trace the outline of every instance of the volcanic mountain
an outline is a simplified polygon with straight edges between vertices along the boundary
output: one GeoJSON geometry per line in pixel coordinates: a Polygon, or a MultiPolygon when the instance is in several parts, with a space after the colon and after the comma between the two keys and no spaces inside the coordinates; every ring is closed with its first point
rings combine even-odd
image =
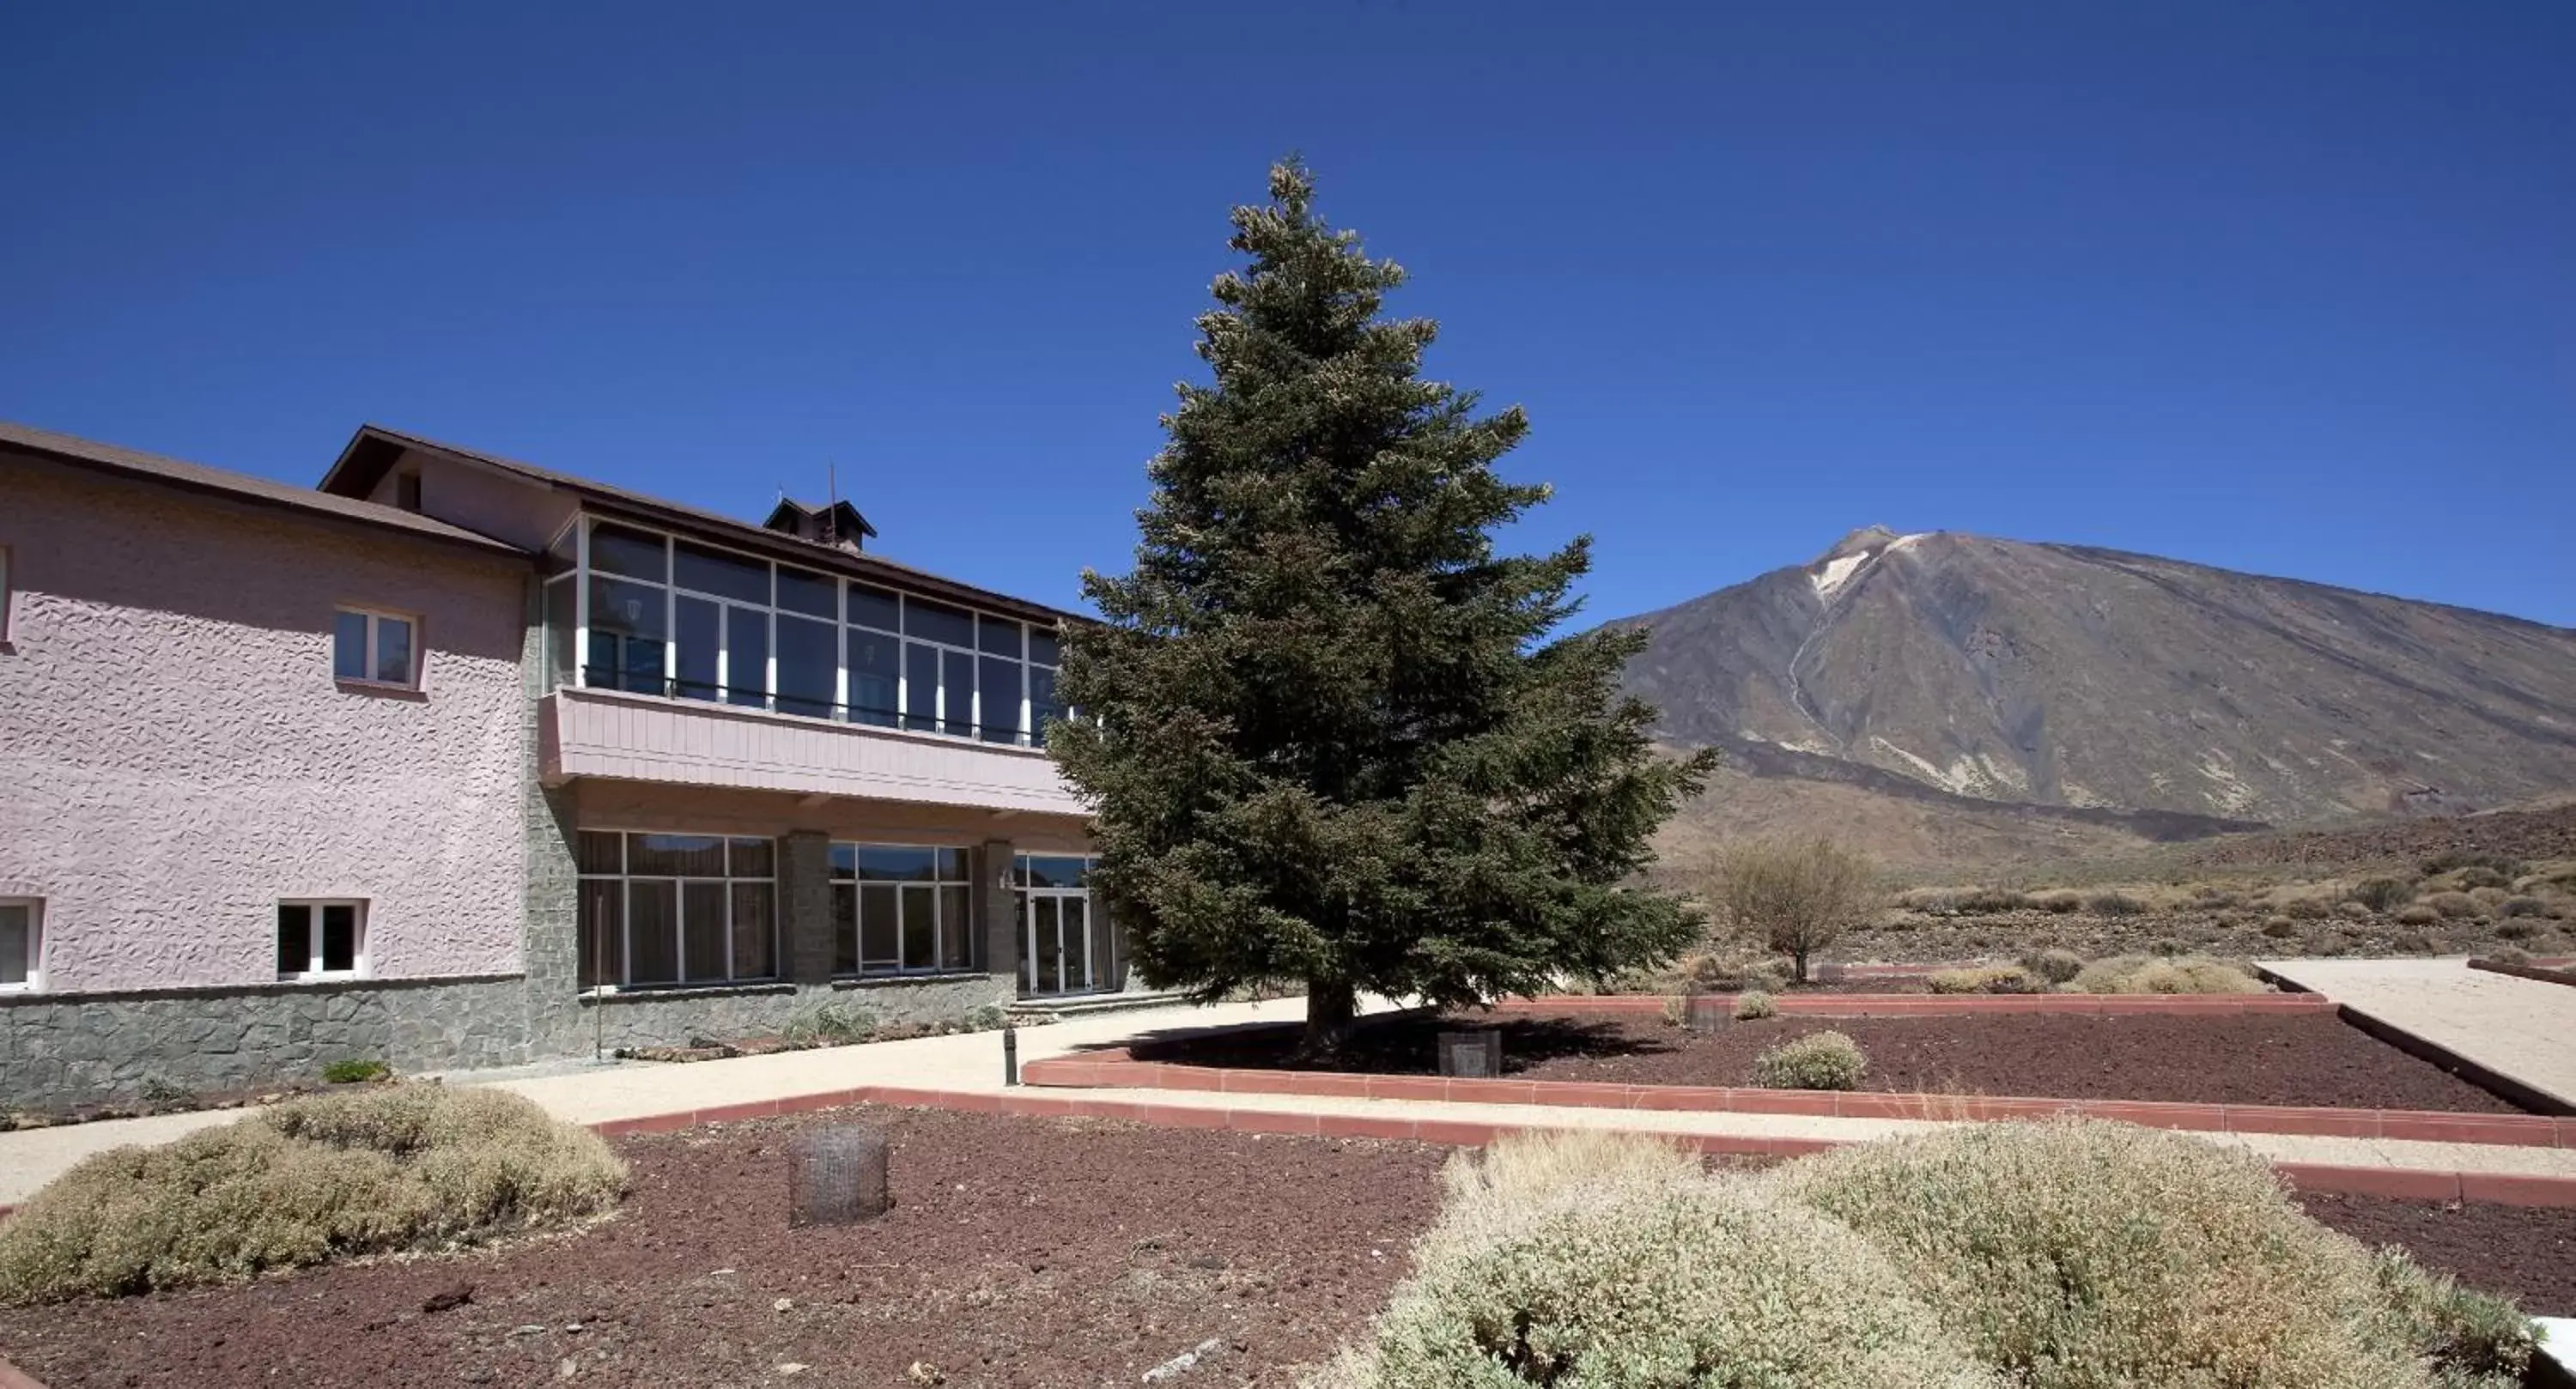
{"type": "Polygon", "coordinates": [[[1724,747],[1733,773],[1840,783],[1918,799],[1985,804],[2070,822],[2120,823],[2162,839],[2245,822],[2284,824],[2477,809],[2576,789],[2576,631],[2482,612],[2097,548],[1869,528],[1854,532],[1817,559],[1618,623],[1651,634],[1626,674],[1627,687],[1662,710],[1661,736],[1673,745],[1724,747]]]}

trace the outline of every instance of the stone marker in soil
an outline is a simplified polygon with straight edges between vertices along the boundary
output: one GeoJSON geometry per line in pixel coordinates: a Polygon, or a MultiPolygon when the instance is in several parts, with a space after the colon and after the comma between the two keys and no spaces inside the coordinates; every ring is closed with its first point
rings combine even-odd
{"type": "Polygon", "coordinates": [[[883,1215],[892,1206],[888,1177],[888,1148],[883,1136],[855,1126],[831,1126],[800,1133],[789,1142],[789,1226],[846,1225],[883,1215]]]}
{"type": "Polygon", "coordinates": [[[1439,1072],[1443,1076],[1467,1078],[1499,1078],[1502,1074],[1501,1032],[1493,1029],[1480,1029],[1471,1031],[1442,1031],[1438,1038],[1439,1072]]]}

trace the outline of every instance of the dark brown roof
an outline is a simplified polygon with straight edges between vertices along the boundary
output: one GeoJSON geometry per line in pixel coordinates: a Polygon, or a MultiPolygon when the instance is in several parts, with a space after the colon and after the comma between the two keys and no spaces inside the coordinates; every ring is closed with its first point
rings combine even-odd
{"type": "Polygon", "coordinates": [[[11,450],[119,476],[257,505],[270,506],[337,520],[397,531],[501,555],[525,557],[526,552],[489,537],[432,518],[366,500],[328,493],[187,461],[132,450],[43,429],[0,421],[0,450],[11,450]]]}
{"type": "Polygon", "coordinates": [[[445,455],[510,473],[578,496],[594,513],[619,515],[773,557],[1025,619],[1095,623],[1096,618],[967,584],[870,553],[855,553],[704,510],[570,474],[370,424],[362,426],[318,485],[326,493],[359,497],[371,492],[406,449],[445,455]]]}

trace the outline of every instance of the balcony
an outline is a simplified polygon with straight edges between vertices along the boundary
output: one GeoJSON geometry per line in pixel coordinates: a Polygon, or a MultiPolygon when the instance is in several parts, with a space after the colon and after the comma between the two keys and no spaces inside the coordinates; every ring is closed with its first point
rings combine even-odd
{"type": "Polygon", "coordinates": [[[1043,751],[947,736],[774,713],[760,709],[604,689],[566,686],[543,696],[540,708],[542,775],[547,785],[592,778],[923,803],[1042,814],[1081,815],[1086,811],[1043,751]]]}

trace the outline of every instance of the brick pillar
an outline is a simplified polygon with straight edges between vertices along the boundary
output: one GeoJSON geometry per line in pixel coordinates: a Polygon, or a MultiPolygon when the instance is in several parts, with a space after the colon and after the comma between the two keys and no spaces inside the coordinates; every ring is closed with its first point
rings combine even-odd
{"type": "Polygon", "coordinates": [[[1008,980],[1011,993],[1017,992],[1024,932],[1016,893],[1007,880],[1014,864],[1015,844],[1006,840],[985,841],[977,857],[975,894],[977,918],[984,924],[984,968],[989,975],[1008,980]]]}
{"type": "Polygon", "coordinates": [[[779,840],[778,880],[781,901],[786,976],[800,985],[826,985],[832,979],[836,946],[828,835],[819,831],[792,831],[779,840]]]}

